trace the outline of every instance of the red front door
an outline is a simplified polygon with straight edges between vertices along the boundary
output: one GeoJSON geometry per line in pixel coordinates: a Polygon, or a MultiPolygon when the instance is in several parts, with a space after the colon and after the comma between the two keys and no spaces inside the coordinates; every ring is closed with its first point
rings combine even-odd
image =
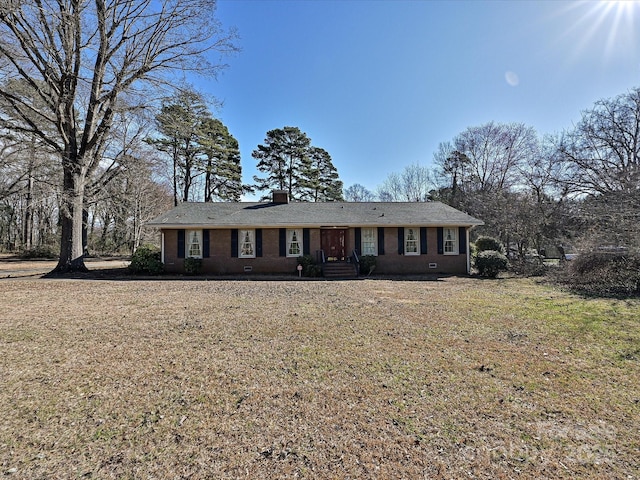
{"type": "Polygon", "coordinates": [[[321,247],[326,257],[327,261],[343,261],[346,259],[345,250],[346,252],[345,244],[346,230],[342,229],[323,229],[321,232],[321,247]]]}

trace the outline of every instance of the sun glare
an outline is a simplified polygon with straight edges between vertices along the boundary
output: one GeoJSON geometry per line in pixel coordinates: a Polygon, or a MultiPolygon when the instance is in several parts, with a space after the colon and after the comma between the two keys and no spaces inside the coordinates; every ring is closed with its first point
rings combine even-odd
{"type": "Polygon", "coordinates": [[[634,0],[599,0],[594,7],[594,14],[599,17],[601,23],[610,21],[609,33],[606,46],[605,53],[609,56],[620,39],[625,36],[626,31],[633,28],[633,14],[635,9],[638,5],[638,2],[634,0]]]}
{"type": "Polygon", "coordinates": [[[569,27],[565,33],[579,37],[578,44],[579,51],[592,50],[595,42],[601,41],[604,47],[604,55],[609,58],[616,49],[634,47],[632,40],[634,33],[634,18],[640,11],[640,0],[600,0],[595,2],[586,0],[581,0],[573,3],[566,11],[570,11],[572,15],[578,15],[569,27]]]}

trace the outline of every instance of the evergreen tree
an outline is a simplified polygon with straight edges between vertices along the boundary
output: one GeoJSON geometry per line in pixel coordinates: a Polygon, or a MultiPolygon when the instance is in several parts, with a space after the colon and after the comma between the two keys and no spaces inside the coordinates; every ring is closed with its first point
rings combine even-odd
{"type": "Polygon", "coordinates": [[[199,138],[202,122],[211,116],[201,95],[193,91],[181,91],[162,106],[161,111],[156,117],[157,127],[162,137],[153,140],[154,145],[160,150],[169,154],[172,160],[172,177],[174,197],[174,206],[181,202],[189,201],[191,187],[195,179],[201,172],[197,167],[198,158],[201,153],[199,138]]]}
{"type": "Polygon", "coordinates": [[[321,148],[312,146],[309,137],[297,127],[286,127],[267,132],[265,143],[252,152],[252,156],[258,161],[257,166],[259,171],[268,174],[264,177],[254,176],[255,189],[264,192],[260,200],[267,200],[271,198],[271,191],[275,189],[287,191],[290,200],[321,202],[343,200],[342,192],[343,184],[328,152],[321,148]]]}
{"type": "Polygon", "coordinates": [[[301,171],[309,160],[310,139],[296,127],[285,127],[267,132],[264,145],[258,145],[257,149],[253,151],[252,156],[258,161],[257,168],[260,172],[267,173],[266,177],[253,176],[257,190],[266,192],[260,200],[266,200],[270,198],[270,191],[275,189],[287,191],[290,199],[301,200],[303,190],[301,171]]]}
{"type": "Polygon", "coordinates": [[[238,143],[221,121],[212,117],[201,95],[193,91],[182,91],[165,103],[156,118],[157,128],[162,136],[151,141],[158,149],[168,154],[172,161],[172,174],[174,197],[174,204],[201,198],[206,202],[216,199],[238,201],[245,188],[241,182],[240,153],[238,143]],[[204,179],[203,187],[200,179],[204,179]]]}
{"type": "Polygon", "coordinates": [[[314,202],[339,201],[343,200],[342,192],[343,182],[339,180],[339,176],[337,170],[332,162],[331,157],[327,151],[318,147],[311,147],[304,163],[301,172],[302,183],[304,190],[302,196],[303,200],[314,202]]]}
{"type": "Polygon", "coordinates": [[[210,118],[202,122],[200,130],[200,141],[204,158],[204,173],[205,177],[204,196],[204,201],[209,202],[218,199],[228,201],[239,201],[242,194],[246,189],[242,184],[239,146],[237,141],[229,132],[226,126],[218,119],[210,118]]]}

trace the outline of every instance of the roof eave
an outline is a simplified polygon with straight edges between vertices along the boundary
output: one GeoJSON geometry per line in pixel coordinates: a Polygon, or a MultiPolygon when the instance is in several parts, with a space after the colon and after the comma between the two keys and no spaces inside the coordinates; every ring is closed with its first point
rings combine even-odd
{"type": "Polygon", "coordinates": [[[264,225],[256,224],[218,224],[218,225],[207,223],[148,223],[147,225],[154,228],[165,229],[237,229],[278,228],[362,228],[383,227],[387,228],[410,227],[466,227],[471,228],[484,225],[484,222],[408,222],[391,224],[373,223],[341,224],[329,225],[331,224],[290,223],[284,223],[264,225]]]}

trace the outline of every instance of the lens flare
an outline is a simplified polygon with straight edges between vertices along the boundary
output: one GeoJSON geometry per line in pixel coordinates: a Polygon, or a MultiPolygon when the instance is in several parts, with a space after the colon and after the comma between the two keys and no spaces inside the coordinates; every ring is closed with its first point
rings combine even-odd
{"type": "Polygon", "coordinates": [[[636,0],[605,0],[595,1],[582,0],[571,3],[563,9],[569,20],[565,32],[565,36],[576,39],[576,55],[588,51],[593,52],[595,47],[599,45],[603,49],[604,59],[608,58],[618,51],[635,47],[635,33],[634,18],[640,11],[640,2],[636,0]]]}

